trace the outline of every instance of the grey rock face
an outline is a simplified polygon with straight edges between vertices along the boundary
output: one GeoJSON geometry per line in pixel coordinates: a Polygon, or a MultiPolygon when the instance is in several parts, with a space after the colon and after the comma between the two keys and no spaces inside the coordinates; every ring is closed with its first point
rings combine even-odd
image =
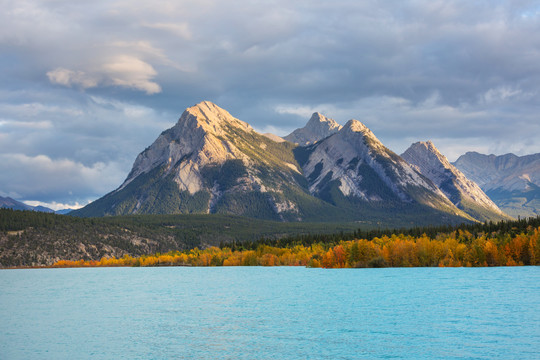
{"type": "Polygon", "coordinates": [[[523,156],[517,156],[513,154],[507,154],[498,156],[480,154],[476,152],[468,152],[457,159],[454,165],[463,172],[466,176],[475,181],[500,208],[513,217],[527,217],[540,215],[540,154],[535,154],[523,156]]]}
{"type": "Polygon", "coordinates": [[[332,119],[326,117],[316,111],[312,116],[306,125],[302,128],[294,130],[292,133],[284,137],[285,140],[304,146],[314,143],[331,135],[339,131],[343,127],[332,119]]]}
{"type": "Polygon", "coordinates": [[[468,152],[458,158],[454,164],[458,168],[470,178],[479,184],[485,190],[493,190],[499,188],[512,191],[515,190],[525,191],[532,184],[540,186],[540,153],[536,154],[519,157],[513,154],[499,155],[485,155],[474,152],[468,152]]]}
{"type": "Polygon", "coordinates": [[[424,177],[399,156],[386,148],[364,124],[357,120],[350,120],[343,128],[336,133],[313,145],[309,159],[301,166],[310,183],[310,191],[314,194],[319,194],[324,192],[329,183],[333,182],[343,196],[359,198],[368,202],[381,202],[388,201],[408,203],[414,202],[435,208],[453,212],[463,215],[430,180],[424,177]]]}
{"type": "Polygon", "coordinates": [[[75,212],[78,216],[93,216],[153,213],[224,213],[284,221],[339,221],[364,219],[383,220],[398,216],[409,224],[426,217],[435,222],[454,222],[470,220],[474,218],[456,207],[441,190],[434,181],[423,175],[413,166],[384,146],[366,126],[357,120],[350,120],[344,127],[318,113],[314,113],[305,127],[294,132],[282,142],[278,137],[259,134],[249,125],[210,102],[203,102],[185,110],[176,124],[161,134],[154,143],[138,155],[131,171],[122,185],[116,190],[75,212]],[[293,145],[292,140],[304,146],[293,145]]]}
{"type": "Polygon", "coordinates": [[[475,218],[484,221],[491,220],[509,219],[486,194],[481,189],[477,184],[470,180],[460,171],[448,161],[446,157],[437,149],[431,141],[427,142],[418,142],[411,145],[401,156],[405,160],[410,164],[416,167],[418,171],[431,180],[446,196],[453,204],[475,218]]]}
{"type": "Polygon", "coordinates": [[[255,131],[248,124],[233,117],[226,111],[210,102],[206,101],[185,110],[175,126],[163,132],[150,147],[138,155],[130,173],[120,189],[124,188],[134,179],[140,175],[164,164],[169,170],[176,170],[174,179],[180,190],[185,190],[192,194],[202,189],[203,180],[199,170],[209,163],[222,163],[229,159],[239,159],[247,161],[247,157],[230,141],[221,138],[227,133],[226,126],[233,127],[245,132],[251,132],[255,131]]]}
{"type": "Polygon", "coordinates": [[[280,142],[258,133],[248,124],[235,118],[223,109],[212,103],[205,101],[185,110],[176,124],[161,134],[154,143],[138,155],[131,171],[122,185],[116,190],[76,213],[86,216],[95,216],[101,214],[166,213],[218,213],[222,212],[276,219],[292,219],[301,220],[297,203],[288,199],[283,195],[283,191],[302,192],[297,180],[300,170],[292,152],[293,145],[285,141],[280,142]]]}

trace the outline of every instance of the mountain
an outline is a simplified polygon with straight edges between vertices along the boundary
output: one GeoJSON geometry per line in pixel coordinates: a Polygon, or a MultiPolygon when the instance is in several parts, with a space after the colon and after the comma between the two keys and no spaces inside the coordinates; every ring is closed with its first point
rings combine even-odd
{"type": "Polygon", "coordinates": [[[69,209],[70,208],[66,209],[63,209],[55,211],[56,214],[62,215],[66,215],[70,213],[70,212],[74,210],[73,209],[69,209]]]}
{"type": "Polygon", "coordinates": [[[381,211],[387,213],[403,211],[420,212],[431,209],[472,219],[455,207],[433,183],[414,169],[399,156],[384,146],[366,126],[357,120],[351,120],[336,133],[310,146],[297,148],[297,153],[303,153],[298,158],[304,174],[308,181],[310,192],[325,201],[353,212],[360,213],[381,211]]]}
{"type": "Polygon", "coordinates": [[[33,210],[33,207],[32,207],[21,202],[15,200],[9,197],[1,197],[0,195],[0,208],[10,208],[16,210],[33,210]]]}
{"type": "Polygon", "coordinates": [[[56,213],[55,211],[49,208],[39,205],[32,208],[34,209],[32,210],[36,211],[52,213],[56,213]]]}
{"type": "Polygon", "coordinates": [[[486,155],[475,152],[468,152],[457,159],[453,164],[469,178],[477,183],[490,198],[504,211],[514,217],[520,216],[525,217],[540,215],[540,153],[523,156],[517,156],[513,154],[499,155],[486,155]]]}
{"type": "Polygon", "coordinates": [[[1,197],[0,195],[0,208],[10,208],[16,210],[27,210],[38,211],[43,212],[54,213],[54,210],[41,206],[31,206],[18,201],[13,199],[9,197],[1,197]]]}
{"type": "Polygon", "coordinates": [[[316,218],[315,212],[325,207],[324,202],[309,195],[304,186],[304,179],[293,152],[295,145],[287,141],[277,142],[256,132],[246,123],[231,116],[228,112],[209,102],[203,102],[187,109],[182,115],[175,126],[163,132],[152,145],[139,154],[128,177],[118,189],[72,214],[82,216],[95,216],[146,213],[224,213],[276,220],[303,220],[307,217],[316,218]]]}
{"type": "Polygon", "coordinates": [[[343,127],[332,119],[326,117],[316,111],[312,116],[306,125],[302,128],[294,130],[292,133],[282,138],[293,143],[303,146],[314,143],[331,135],[339,131],[343,127]]]}
{"type": "MultiPolygon", "coordinates": [[[[210,102],[203,102],[185,110],[175,125],[161,134],[154,143],[138,155],[131,171],[122,185],[117,189],[83,208],[72,212],[75,216],[94,216],[136,214],[220,213],[283,221],[358,221],[405,225],[473,221],[473,218],[454,206],[432,181],[422,175],[399,156],[388,149],[360,121],[352,120],[343,127],[316,112],[305,127],[319,136],[310,138],[308,146],[299,146],[288,141],[278,142],[254,131],[252,127],[210,102]],[[333,133],[316,132],[317,124],[333,133]]],[[[296,134],[308,134],[299,130],[296,134]]]]}
{"type": "Polygon", "coordinates": [[[503,213],[481,189],[477,184],[470,180],[460,171],[448,161],[448,160],[434,145],[431,141],[426,142],[418,142],[411,145],[401,156],[406,161],[413,166],[421,173],[432,181],[446,196],[454,205],[472,217],[483,222],[491,220],[494,221],[509,220],[509,216],[503,213]]]}

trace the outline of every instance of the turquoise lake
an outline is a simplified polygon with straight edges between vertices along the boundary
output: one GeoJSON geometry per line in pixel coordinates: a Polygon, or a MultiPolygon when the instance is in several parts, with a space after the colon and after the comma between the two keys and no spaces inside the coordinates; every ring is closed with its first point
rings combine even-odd
{"type": "Polygon", "coordinates": [[[461,268],[315,269],[296,267],[229,267],[207,268],[164,267],[160,268],[104,268],[0,270],[0,359],[379,359],[540,359],[540,267],[461,268]]]}

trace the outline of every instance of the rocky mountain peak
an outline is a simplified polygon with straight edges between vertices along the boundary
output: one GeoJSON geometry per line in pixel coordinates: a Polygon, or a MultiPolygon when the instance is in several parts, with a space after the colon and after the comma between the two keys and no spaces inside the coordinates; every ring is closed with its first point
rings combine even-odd
{"type": "Polygon", "coordinates": [[[339,130],[342,127],[336,121],[330,118],[329,118],[318,112],[316,112],[312,114],[312,115],[306,126],[314,130],[318,128],[320,128],[328,131],[332,131],[335,129],[339,130]]]}
{"type": "Polygon", "coordinates": [[[334,120],[325,116],[318,112],[314,112],[307,124],[303,128],[297,129],[290,134],[284,137],[285,140],[302,145],[300,146],[311,144],[327,137],[339,131],[343,127],[334,120]]]}
{"type": "Polygon", "coordinates": [[[380,153],[386,153],[388,150],[382,143],[366,125],[356,119],[352,119],[348,121],[340,132],[344,138],[349,139],[349,141],[358,141],[360,134],[364,144],[369,151],[376,151],[380,153]]]}
{"type": "Polygon", "coordinates": [[[402,156],[407,162],[407,159],[423,159],[426,161],[430,161],[434,164],[441,166],[449,170],[452,166],[448,160],[435,146],[431,141],[424,142],[420,141],[415,143],[410,146],[402,156]]]}
{"type": "Polygon", "coordinates": [[[361,122],[355,119],[350,119],[345,125],[343,130],[355,132],[360,132],[365,134],[369,134],[374,136],[370,129],[361,122]]]}
{"type": "Polygon", "coordinates": [[[176,124],[171,128],[163,132],[150,147],[138,155],[133,166],[132,170],[120,188],[123,188],[140,175],[160,166],[166,166],[168,172],[174,169],[176,173],[175,180],[181,190],[186,190],[192,193],[200,190],[203,185],[203,179],[198,169],[210,163],[222,163],[230,159],[247,160],[247,156],[240,151],[230,139],[235,137],[234,132],[247,133],[254,133],[253,128],[248,124],[234,117],[230,113],[209,101],[204,101],[185,110],[176,124]]]}
{"type": "Polygon", "coordinates": [[[399,156],[386,148],[364,124],[357,120],[350,120],[345,127],[319,113],[314,113],[304,128],[296,130],[286,139],[308,146],[296,146],[288,142],[279,142],[279,138],[270,139],[256,132],[246,123],[235,118],[225,110],[210,102],[204,101],[185,110],[175,126],[165,131],[147,148],[138,155],[126,180],[119,188],[75,213],[85,216],[152,213],[225,213],[286,221],[343,219],[388,219],[390,212],[406,214],[415,222],[419,214],[430,216],[443,222],[474,219],[455,206],[431,180],[421,174],[399,156]]]}
{"type": "Polygon", "coordinates": [[[447,197],[456,206],[475,218],[480,219],[483,221],[487,220],[508,218],[489,198],[480,188],[477,184],[470,180],[460,171],[448,161],[448,159],[439,151],[431,141],[425,142],[417,142],[412,145],[400,156],[406,161],[413,166],[423,175],[430,179],[447,197]]]}
{"type": "Polygon", "coordinates": [[[410,148],[424,148],[428,151],[435,154],[440,154],[442,155],[438,149],[435,146],[431,140],[427,140],[429,141],[420,141],[413,144],[412,144],[410,148]]]}
{"type": "Polygon", "coordinates": [[[533,154],[519,157],[514,154],[507,154],[498,156],[494,155],[485,155],[475,152],[467,152],[466,154],[459,157],[454,164],[457,167],[486,190],[493,190],[497,188],[503,188],[507,190],[522,190],[527,185],[523,181],[521,189],[509,186],[508,180],[518,178],[524,174],[531,174],[531,182],[540,185],[540,154],[533,154]]]}
{"type": "Polygon", "coordinates": [[[221,108],[215,104],[209,101],[204,101],[186,109],[177,123],[188,122],[192,122],[206,131],[218,135],[222,135],[224,126],[227,125],[233,126],[241,129],[245,131],[253,131],[252,127],[248,124],[234,117],[227,111],[221,108]]]}

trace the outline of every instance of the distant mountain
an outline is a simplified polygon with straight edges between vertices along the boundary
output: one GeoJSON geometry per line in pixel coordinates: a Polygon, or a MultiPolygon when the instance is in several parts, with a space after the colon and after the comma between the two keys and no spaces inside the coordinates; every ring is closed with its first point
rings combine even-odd
{"type": "Polygon", "coordinates": [[[467,177],[476,182],[491,199],[504,211],[514,217],[520,216],[524,217],[540,215],[540,153],[521,157],[513,154],[499,155],[485,155],[475,152],[468,152],[457,159],[454,165],[464,173],[467,177]]]}
{"type": "Polygon", "coordinates": [[[302,128],[295,130],[290,134],[282,138],[284,139],[302,146],[314,143],[331,135],[339,131],[343,127],[334,120],[326,117],[316,111],[312,116],[306,125],[302,128]]]}
{"type": "Polygon", "coordinates": [[[9,197],[1,197],[0,195],[0,208],[10,208],[16,210],[33,210],[33,207],[32,207],[21,202],[15,200],[9,197]]]}
{"type": "Polygon", "coordinates": [[[503,213],[497,206],[481,189],[477,184],[470,180],[460,171],[448,161],[446,157],[437,149],[431,141],[426,142],[418,142],[411,145],[401,156],[405,160],[410,164],[416,167],[417,170],[432,181],[446,196],[454,205],[476,219],[482,221],[492,220],[493,221],[508,220],[510,217],[503,213]]]}
{"type": "Polygon", "coordinates": [[[83,208],[72,212],[75,216],[95,216],[133,214],[196,213],[221,213],[284,221],[373,221],[402,226],[414,224],[443,223],[474,221],[472,217],[456,207],[435,184],[382,144],[369,129],[357,120],[351,120],[344,127],[316,112],[305,127],[293,133],[298,141],[303,140],[308,146],[299,146],[288,141],[277,142],[255,131],[247,124],[210,102],[203,102],[185,110],[174,127],[163,132],[152,145],[139,154],[129,175],[119,188],[83,208]]]}
{"type": "Polygon", "coordinates": [[[63,209],[55,211],[56,214],[62,215],[66,215],[70,213],[72,213],[70,212],[74,210],[72,209],[63,209]]]}
{"type": "Polygon", "coordinates": [[[36,211],[52,213],[56,213],[57,212],[49,208],[42,206],[39,205],[32,208],[34,209],[32,210],[36,211]]]}
{"type": "Polygon", "coordinates": [[[0,208],[10,208],[16,210],[30,210],[43,212],[54,213],[54,210],[51,209],[46,207],[40,206],[31,206],[18,201],[13,199],[9,197],[1,197],[0,195],[0,208]]]}

